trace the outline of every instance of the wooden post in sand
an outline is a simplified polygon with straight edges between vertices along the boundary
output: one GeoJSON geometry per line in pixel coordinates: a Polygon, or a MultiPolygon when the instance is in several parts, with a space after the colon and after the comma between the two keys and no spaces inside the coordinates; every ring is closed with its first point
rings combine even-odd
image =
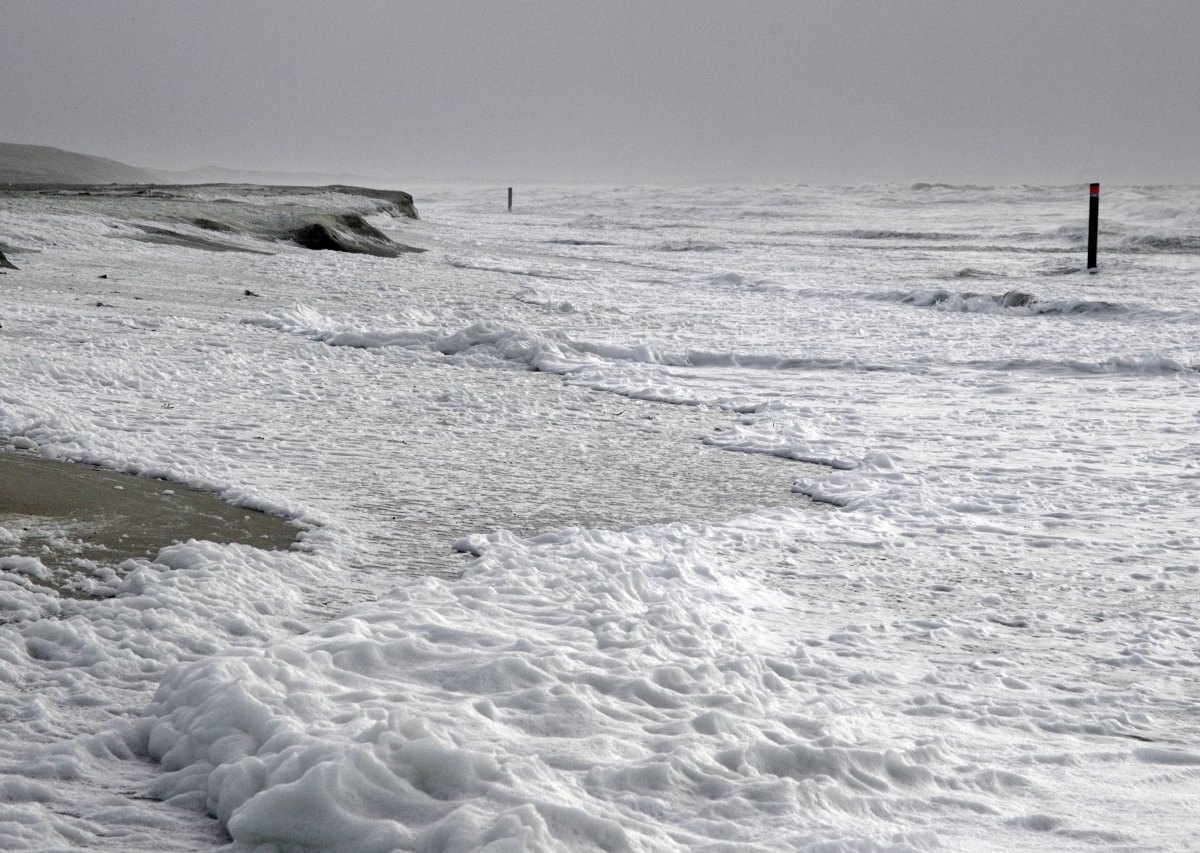
{"type": "Polygon", "coordinates": [[[1087,269],[1089,273],[1097,272],[1098,219],[1100,183],[1090,183],[1090,201],[1087,256],[1087,269]]]}
{"type": "Polygon", "coordinates": [[[513,188],[508,186],[507,195],[507,209],[511,212],[513,205],[513,188]]]}

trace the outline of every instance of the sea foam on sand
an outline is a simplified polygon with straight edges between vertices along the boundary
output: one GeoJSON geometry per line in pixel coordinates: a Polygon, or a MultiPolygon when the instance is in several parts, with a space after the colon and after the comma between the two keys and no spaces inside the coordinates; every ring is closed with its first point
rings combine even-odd
{"type": "MultiPolygon", "coordinates": [[[[233,504],[276,510],[306,527],[289,552],[185,540],[140,560],[78,563],[88,596],[63,595],[34,562],[5,564],[0,587],[0,847],[13,848],[308,850],[968,850],[1191,849],[1200,781],[1195,427],[1198,369],[1195,189],[1133,188],[1109,194],[1110,249],[1098,276],[1071,270],[1081,212],[1074,188],[791,187],[686,190],[536,189],[513,215],[474,191],[438,190],[414,222],[340,192],[267,201],[226,193],[168,198],[0,195],[0,235],[25,251],[5,279],[0,351],[1,444],[213,490],[233,504]],[[429,250],[396,258],[311,251],[251,228],[219,235],[241,252],[145,241],[146,226],[193,234],[175,215],[262,218],[274,203],[359,214],[394,240],[429,250]]],[[[0,542],[25,535],[5,520],[0,542]]]]}

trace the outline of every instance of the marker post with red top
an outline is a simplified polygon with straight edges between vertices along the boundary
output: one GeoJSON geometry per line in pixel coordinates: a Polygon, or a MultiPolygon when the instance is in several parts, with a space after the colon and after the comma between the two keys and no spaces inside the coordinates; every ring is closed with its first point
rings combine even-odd
{"type": "Polygon", "coordinates": [[[1088,273],[1095,273],[1097,269],[1098,216],[1100,187],[1100,183],[1090,183],[1090,201],[1088,234],[1087,267],[1088,273]]]}

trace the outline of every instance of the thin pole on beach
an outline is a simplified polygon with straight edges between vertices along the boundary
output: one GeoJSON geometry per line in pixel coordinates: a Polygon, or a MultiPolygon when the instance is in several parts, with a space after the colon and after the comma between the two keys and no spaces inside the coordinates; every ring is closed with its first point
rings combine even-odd
{"type": "Polygon", "coordinates": [[[1100,187],[1100,183],[1090,183],[1090,201],[1088,234],[1087,267],[1089,273],[1097,272],[1098,219],[1100,187]]]}

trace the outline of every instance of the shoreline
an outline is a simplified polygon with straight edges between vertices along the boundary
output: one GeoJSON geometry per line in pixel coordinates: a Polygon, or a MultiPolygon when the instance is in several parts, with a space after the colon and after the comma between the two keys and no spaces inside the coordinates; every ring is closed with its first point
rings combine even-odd
{"type": "Polygon", "coordinates": [[[112,565],[130,558],[153,558],[160,548],[191,539],[246,544],[267,550],[289,550],[300,530],[286,519],[227,503],[215,495],[167,481],[107,470],[93,465],[48,459],[23,451],[0,451],[0,561],[7,557],[35,558],[53,572],[77,571],[94,563],[112,565]]]}

